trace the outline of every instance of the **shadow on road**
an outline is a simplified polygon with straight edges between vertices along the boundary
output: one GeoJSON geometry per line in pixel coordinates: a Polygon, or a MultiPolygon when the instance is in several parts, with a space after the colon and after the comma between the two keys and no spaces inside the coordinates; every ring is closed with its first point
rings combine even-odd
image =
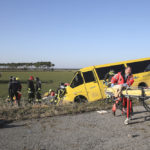
{"type": "Polygon", "coordinates": [[[25,124],[20,125],[16,125],[10,124],[14,122],[10,120],[11,121],[5,120],[0,120],[0,129],[7,128],[12,128],[25,126],[25,124]]]}
{"type": "MultiPolygon", "coordinates": [[[[134,124],[143,123],[147,121],[150,121],[150,112],[149,112],[145,110],[143,111],[138,111],[134,112],[134,114],[135,118],[133,118],[130,124],[134,124]],[[143,114],[143,116],[137,117],[135,116],[140,114],[143,114]],[[146,114],[147,114],[147,115],[146,116],[146,114]]],[[[127,117],[126,116],[125,114],[121,115],[123,114],[119,114],[114,117],[119,117],[123,116],[127,117]]],[[[120,110],[120,112],[121,112],[121,111],[120,110]]]]}
{"type": "Polygon", "coordinates": [[[148,112],[146,111],[138,111],[133,113],[135,114],[133,115],[144,113],[148,112]]]}
{"type": "Polygon", "coordinates": [[[145,116],[134,118],[131,120],[134,121],[129,124],[136,124],[143,123],[147,121],[150,121],[150,115],[146,116],[145,116]],[[137,120],[137,121],[136,122],[136,120],[137,120]],[[139,121],[138,122],[138,120],[139,120],[139,121]]]}

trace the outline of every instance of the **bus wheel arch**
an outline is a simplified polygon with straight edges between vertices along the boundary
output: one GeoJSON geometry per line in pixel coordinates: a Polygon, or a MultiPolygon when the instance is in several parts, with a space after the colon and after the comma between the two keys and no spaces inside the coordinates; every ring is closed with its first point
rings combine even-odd
{"type": "Polygon", "coordinates": [[[139,82],[138,88],[147,88],[148,86],[145,82],[141,82],[140,84],[139,82]]]}
{"type": "Polygon", "coordinates": [[[86,97],[82,95],[79,95],[75,97],[74,100],[75,103],[84,103],[88,102],[87,98],[86,97]]]}

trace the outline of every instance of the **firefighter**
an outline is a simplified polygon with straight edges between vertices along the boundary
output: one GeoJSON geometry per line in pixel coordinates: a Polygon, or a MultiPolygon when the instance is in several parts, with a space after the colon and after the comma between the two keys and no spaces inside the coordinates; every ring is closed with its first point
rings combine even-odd
{"type": "Polygon", "coordinates": [[[16,101],[19,107],[18,93],[18,88],[19,90],[18,84],[16,80],[16,77],[13,77],[12,84],[11,83],[11,88],[12,92],[11,93],[11,98],[10,96],[11,100],[13,106],[13,101],[16,100],[16,101]],[[15,98],[16,99],[14,99],[14,98],[15,98]]]}
{"type": "MultiPolygon", "coordinates": [[[[124,89],[122,88],[127,88],[131,86],[134,82],[134,77],[133,79],[132,71],[131,67],[127,66],[129,67],[126,67],[124,71],[118,73],[112,77],[111,82],[112,83],[111,86],[113,87],[115,84],[120,85],[121,88],[124,89]]],[[[126,105],[127,107],[127,110],[130,111],[130,116],[128,111],[127,116],[127,117],[124,123],[127,124],[128,124],[131,116],[132,108],[132,103],[130,99],[128,99],[130,102],[131,103],[127,106],[128,101],[127,100],[127,98],[123,98],[123,107],[122,114],[125,110],[126,105]],[[130,106],[130,110],[128,110],[129,108],[130,106]]],[[[112,110],[114,114],[116,110],[116,103],[119,103],[117,102],[122,100],[122,98],[120,97],[118,97],[118,101],[116,101],[115,105],[114,103],[112,110]]],[[[121,92],[120,88],[119,91],[121,92]]]]}
{"type": "Polygon", "coordinates": [[[9,80],[8,89],[8,100],[11,101],[11,102],[13,106],[13,98],[11,98],[12,96],[12,86],[13,76],[11,76],[9,80]]]}
{"type": "Polygon", "coordinates": [[[32,76],[31,75],[28,81],[28,101],[29,103],[34,102],[35,94],[34,80],[34,77],[32,76]]]}
{"type": "Polygon", "coordinates": [[[35,87],[36,93],[36,102],[41,103],[41,88],[42,84],[39,78],[40,77],[36,77],[36,89],[35,87]]]}
{"type": "Polygon", "coordinates": [[[54,104],[59,104],[66,92],[66,87],[70,84],[66,83],[62,83],[61,81],[59,88],[58,88],[56,93],[55,96],[54,100],[54,104]]]}
{"type": "Polygon", "coordinates": [[[22,88],[21,81],[20,83],[20,78],[18,77],[16,77],[16,80],[18,84],[18,91],[20,91],[21,93],[22,88]]]}

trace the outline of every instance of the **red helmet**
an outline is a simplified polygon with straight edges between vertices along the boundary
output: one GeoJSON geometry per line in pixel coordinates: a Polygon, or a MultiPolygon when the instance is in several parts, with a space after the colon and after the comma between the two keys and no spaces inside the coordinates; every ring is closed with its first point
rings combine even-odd
{"type": "Polygon", "coordinates": [[[34,77],[32,76],[30,76],[29,80],[34,80],[34,77]]]}

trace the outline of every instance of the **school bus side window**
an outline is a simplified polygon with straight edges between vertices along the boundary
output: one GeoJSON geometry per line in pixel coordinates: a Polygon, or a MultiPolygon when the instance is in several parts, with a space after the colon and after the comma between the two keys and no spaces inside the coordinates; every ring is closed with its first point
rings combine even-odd
{"type": "Polygon", "coordinates": [[[150,71],[150,64],[146,67],[145,72],[150,71]]]}
{"type": "Polygon", "coordinates": [[[87,83],[95,81],[94,75],[92,71],[87,71],[89,72],[84,72],[83,74],[85,81],[85,83],[87,83]]]}
{"type": "Polygon", "coordinates": [[[70,86],[70,87],[74,88],[82,84],[83,84],[83,80],[81,74],[82,73],[77,73],[72,82],[70,86]]]}
{"type": "Polygon", "coordinates": [[[143,61],[131,63],[126,64],[132,68],[132,73],[135,74],[145,72],[150,71],[150,65],[149,67],[150,63],[150,60],[146,61],[143,61]]]}
{"type": "Polygon", "coordinates": [[[104,80],[107,73],[108,73],[112,70],[115,72],[113,73],[117,73],[123,71],[125,68],[124,64],[120,64],[122,65],[118,65],[106,67],[97,68],[96,71],[100,80],[104,80]]]}

